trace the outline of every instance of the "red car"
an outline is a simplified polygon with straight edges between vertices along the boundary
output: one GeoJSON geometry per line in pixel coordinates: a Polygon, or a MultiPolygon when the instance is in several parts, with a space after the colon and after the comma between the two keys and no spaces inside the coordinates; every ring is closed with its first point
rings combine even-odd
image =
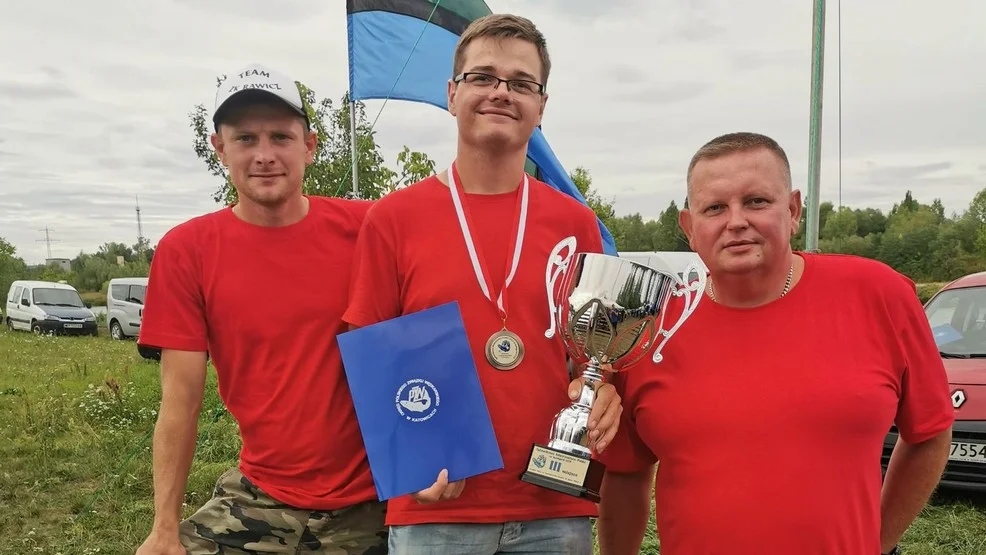
{"type": "MultiPolygon", "coordinates": [[[[946,285],[925,303],[925,312],[928,317],[947,372],[956,416],[949,459],[940,485],[962,489],[986,491],[986,271],[965,276],[946,285]]],[[[885,469],[897,437],[896,429],[892,428],[885,441],[882,463],[885,469]]]]}

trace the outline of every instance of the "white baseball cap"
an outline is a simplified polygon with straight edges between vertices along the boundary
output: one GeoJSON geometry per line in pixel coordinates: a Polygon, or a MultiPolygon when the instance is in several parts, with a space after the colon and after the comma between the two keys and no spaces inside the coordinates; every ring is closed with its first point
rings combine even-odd
{"type": "Polygon", "coordinates": [[[283,74],[259,64],[250,64],[228,77],[217,88],[213,119],[214,125],[218,129],[222,109],[229,104],[234,97],[240,97],[243,93],[254,94],[268,94],[281,100],[308,121],[308,116],[303,103],[299,89],[295,81],[283,74]]]}

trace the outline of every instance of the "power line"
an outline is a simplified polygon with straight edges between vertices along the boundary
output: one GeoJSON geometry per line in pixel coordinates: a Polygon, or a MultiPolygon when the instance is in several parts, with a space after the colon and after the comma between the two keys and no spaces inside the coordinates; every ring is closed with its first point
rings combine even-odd
{"type": "Polygon", "coordinates": [[[59,242],[59,239],[52,239],[50,235],[50,230],[47,226],[43,229],[38,231],[44,231],[45,235],[45,238],[36,240],[36,242],[42,243],[46,243],[47,247],[47,258],[50,259],[52,258],[51,247],[51,242],[59,242]]]}

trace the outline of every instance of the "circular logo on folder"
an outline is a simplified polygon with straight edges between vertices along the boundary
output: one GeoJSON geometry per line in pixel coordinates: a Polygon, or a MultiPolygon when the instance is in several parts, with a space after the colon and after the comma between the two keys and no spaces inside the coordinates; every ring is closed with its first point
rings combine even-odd
{"type": "Polygon", "coordinates": [[[397,411],[410,422],[421,422],[431,419],[436,413],[441,400],[437,389],[430,381],[422,379],[411,379],[402,384],[398,390],[395,399],[397,411]]]}

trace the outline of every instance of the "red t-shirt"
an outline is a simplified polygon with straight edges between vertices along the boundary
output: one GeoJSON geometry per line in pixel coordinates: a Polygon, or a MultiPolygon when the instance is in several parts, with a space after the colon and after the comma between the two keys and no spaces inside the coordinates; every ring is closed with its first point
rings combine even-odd
{"type": "Polygon", "coordinates": [[[278,228],[260,227],[243,222],[228,208],[181,223],[163,237],[154,253],[139,342],[160,348],[209,352],[217,373],[219,393],[230,413],[239,424],[242,441],[239,466],[244,475],[272,497],[298,508],[332,510],[377,498],[335,338],[348,327],[340,319],[345,309],[352,258],[358,231],[370,202],[311,197],[309,214],[297,224],[278,228]]]}
{"type": "MultiPolygon", "coordinates": [[[[484,353],[489,336],[503,327],[497,308],[481,291],[460,228],[449,188],[434,176],[380,199],[368,214],[359,239],[349,308],[343,318],[359,327],[458,300],[505,467],[501,470],[466,479],[460,498],[421,505],[409,496],[392,499],[388,506],[387,524],[396,525],[430,522],[485,522],[596,515],[594,503],[520,481],[534,443],[547,444],[552,419],[559,410],[572,403],[567,394],[569,381],[565,350],[559,340],[545,338],[550,316],[544,273],[552,248],[566,236],[576,236],[578,251],[602,252],[602,244],[594,212],[540,181],[530,179],[528,220],[518,269],[506,293],[507,328],[522,338],[526,356],[517,368],[505,372],[491,367],[484,353]]],[[[511,239],[515,234],[518,191],[491,195],[463,194],[473,227],[471,233],[492,280],[494,301],[505,282],[511,239]]]]}
{"type": "Polygon", "coordinates": [[[800,254],[805,260],[804,276],[786,297],[754,309],[727,308],[706,298],[665,347],[665,362],[632,368],[617,378],[624,401],[624,418],[616,440],[600,457],[611,471],[634,471],[660,460],[655,490],[657,520],[663,554],[685,555],[717,553],[758,554],[872,555],[880,552],[881,453],[885,436],[894,422],[907,442],[922,442],[949,428],[953,418],[946,375],[926,317],[911,281],[879,262],[851,256],[800,254]]]}

